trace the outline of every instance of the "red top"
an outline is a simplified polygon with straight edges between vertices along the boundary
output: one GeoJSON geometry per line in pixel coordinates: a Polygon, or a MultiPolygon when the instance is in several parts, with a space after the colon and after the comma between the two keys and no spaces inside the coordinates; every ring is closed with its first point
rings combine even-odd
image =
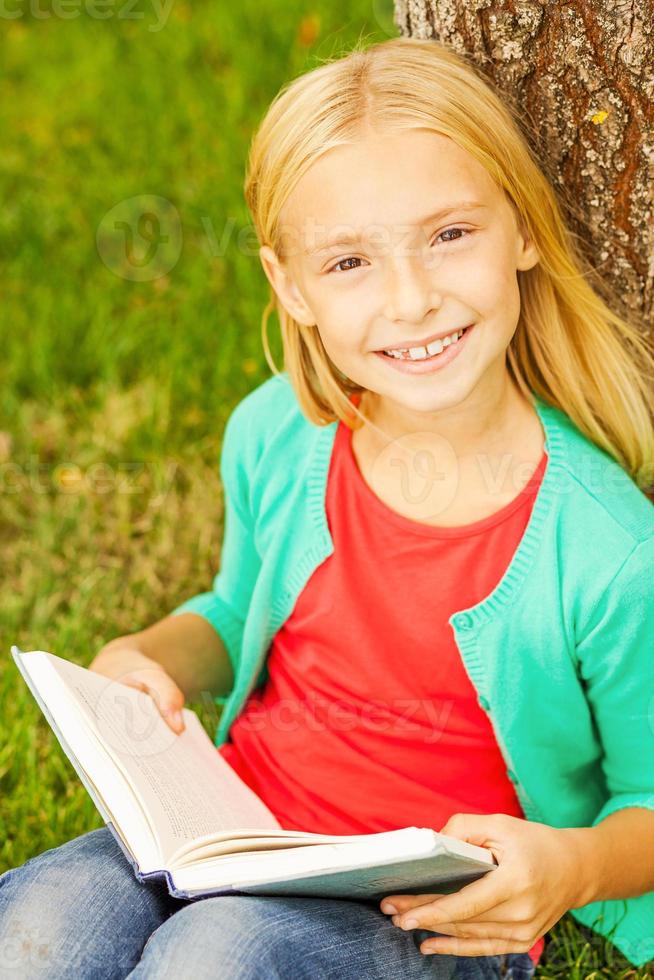
{"type": "MultiPolygon", "coordinates": [[[[464,667],[448,617],[483,600],[500,581],[525,530],[548,457],[545,452],[529,482],[513,500],[489,517],[463,526],[441,527],[419,523],[390,509],[365,482],[352,450],[350,428],[338,423],[326,488],[326,513],[335,551],[311,574],[291,614],[273,639],[267,662],[267,681],[251,694],[220,752],[274,814],[283,828],[330,834],[362,834],[414,826],[441,828],[454,812],[523,814],[494,735],[492,724],[464,667]]],[[[529,953],[536,962],[545,943],[541,937],[529,953]]]]}

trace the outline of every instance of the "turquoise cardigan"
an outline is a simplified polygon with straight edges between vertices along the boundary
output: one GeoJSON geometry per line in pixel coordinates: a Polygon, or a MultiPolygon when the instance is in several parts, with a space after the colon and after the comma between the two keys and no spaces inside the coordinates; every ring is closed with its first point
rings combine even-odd
{"type": "MultiPolygon", "coordinates": [[[[595,825],[612,812],[635,805],[654,810],[654,506],[613,459],[584,436],[564,413],[534,395],[534,405],[544,429],[548,463],[526,530],[501,581],[483,601],[450,615],[448,621],[482,708],[487,713],[526,818],[561,828],[595,825]]],[[[225,521],[220,568],[210,591],[192,596],[172,613],[193,612],[207,619],[221,636],[233,664],[235,682],[225,704],[214,742],[221,746],[248,696],[267,676],[266,660],[272,639],[287,618],[311,574],[334,550],[324,508],[327,474],[337,423],[319,426],[304,417],[285,371],[266,380],[242,400],[227,419],[219,468],[224,490],[225,521]]],[[[628,900],[606,900],[571,910],[577,920],[611,939],[635,966],[654,958],[654,891],[628,900]]],[[[654,839],[642,842],[642,847],[654,848],[654,839]]]]}

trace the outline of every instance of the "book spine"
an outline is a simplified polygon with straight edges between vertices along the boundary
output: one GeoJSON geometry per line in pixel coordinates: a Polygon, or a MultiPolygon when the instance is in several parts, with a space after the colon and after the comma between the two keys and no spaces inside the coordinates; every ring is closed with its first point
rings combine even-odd
{"type": "Polygon", "coordinates": [[[150,882],[164,882],[170,895],[175,898],[192,901],[213,895],[232,894],[241,894],[230,887],[222,888],[205,892],[198,895],[189,893],[177,888],[173,880],[171,872],[167,869],[160,869],[147,872],[140,871],[138,864],[127,849],[120,835],[112,822],[108,821],[107,826],[132,869],[137,880],[144,885],[150,882]]]}
{"type": "Polygon", "coordinates": [[[229,887],[224,887],[216,889],[203,891],[200,893],[191,894],[176,888],[172,879],[170,872],[166,871],[162,873],[165,875],[169,892],[171,896],[191,902],[214,896],[229,895],[246,895],[247,892],[229,887]]]}

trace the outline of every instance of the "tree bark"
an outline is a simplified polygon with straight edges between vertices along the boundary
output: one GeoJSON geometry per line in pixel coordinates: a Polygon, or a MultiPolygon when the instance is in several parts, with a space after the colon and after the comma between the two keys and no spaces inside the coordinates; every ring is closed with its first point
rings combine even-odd
{"type": "Polygon", "coordinates": [[[437,39],[471,58],[523,118],[523,131],[545,167],[571,229],[578,237],[580,248],[598,275],[594,286],[602,295],[605,282],[616,294],[603,296],[621,315],[630,317],[651,334],[654,323],[654,0],[575,0],[559,3],[548,0],[395,0],[394,22],[402,35],[437,39]]]}

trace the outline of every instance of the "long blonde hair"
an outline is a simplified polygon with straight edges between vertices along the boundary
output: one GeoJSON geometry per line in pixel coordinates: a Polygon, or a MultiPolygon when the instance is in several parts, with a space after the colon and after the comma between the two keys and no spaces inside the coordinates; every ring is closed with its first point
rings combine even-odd
{"type": "MultiPolygon", "coordinates": [[[[654,348],[637,316],[619,316],[617,299],[585,259],[565,221],[543,167],[520,130],[521,120],[514,106],[503,102],[473,63],[437,41],[399,37],[366,46],[360,40],[353,49],[286,83],[275,97],[252,138],[243,190],[259,242],[272,248],[278,258],[284,254],[280,222],[281,208],[304,173],[330,148],[356,141],[367,128],[396,129],[425,128],[452,139],[482,164],[512,202],[539,254],[539,263],[518,275],[521,303],[520,319],[507,351],[507,368],[525,397],[532,392],[564,412],[589,439],[616,459],[642,490],[651,489],[654,482],[654,348]]],[[[281,328],[284,363],[304,415],[321,426],[340,419],[354,429],[366,421],[351,397],[364,390],[342,374],[326,353],[317,329],[303,327],[287,312],[270,285],[270,298],[263,311],[261,327],[265,356],[273,373],[279,373],[271,355],[267,333],[268,316],[276,310],[281,328]]]]}

